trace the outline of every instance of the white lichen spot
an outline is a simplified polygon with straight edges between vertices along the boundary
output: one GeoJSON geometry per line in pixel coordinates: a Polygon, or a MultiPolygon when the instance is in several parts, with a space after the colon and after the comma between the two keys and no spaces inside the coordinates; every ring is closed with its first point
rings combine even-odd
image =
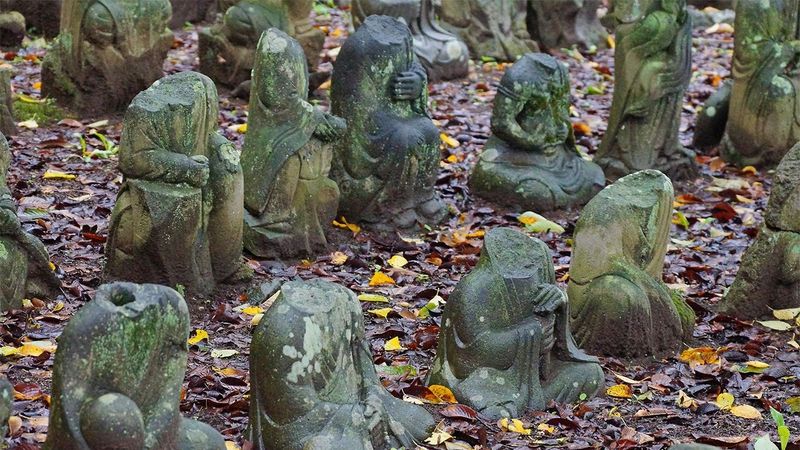
{"type": "Polygon", "coordinates": [[[577,382],[573,382],[573,387],[577,388],[579,387],[579,383],[577,382]]]}
{"type": "Polygon", "coordinates": [[[502,377],[496,377],[495,382],[497,383],[495,384],[501,385],[501,386],[505,384],[505,379],[502,377]]]}
{"type": "Polygon", "coordinates": [[[489,375],[488,370],[486,369],[481,369],[479,373],[479,377],[482,379],[488,379],[489,375]]]}
{"type": "Polygon", "coordinates": [[[322,330],[310,317],[304,317],[305,328],[303,339],[303,347],[302,351],[298,351],[297,355],[292,358],[300,360],[293,363],[287,378],[290,382],[297,383],[300,377],[310,372],[313,367],[314,358],[322,351],[322,330]]]}
{"type": "Polygon", "coordinates": [[[485,318],[484,316],[480,316],[479,318],[479,322],[483,323],[484,321],[485,323],[485,318]]]}
{"type": "Polygon", "coordinates": [[[717,112],[716,108],[714,106],[710,106],[705,109],[705,115],[709,117],[715,117],[715,116],[717,112]]]}
{"type": "Polygon", "coordinates": [[[793,87],[792,83],[782,76],[778,75],[773,78],[771,84],[776,88],[783,92],[786,95],[792,95],[793,87]]]}
{"type": "Polygon", "coordinates": [[[269,30],[265,39],[264,47],[267,52],[274,53],[283,53],[288,46],[288,41],[273,30],[269,30]]]}
{"type": "Polygon", "coordinates": [[[454,60],[459,59],[463,56],[463,50],[462,46],[459,41],[454,40],[448,42],[445,47],[445,51],[449,58],[454,60]]]}
{"type": "Polygon", "coordinates": [[[284,355],[294,359],[298,358],[298,353],[297,349],[292,346],[286,345],[282,348],[282,352],[284,355]]]}

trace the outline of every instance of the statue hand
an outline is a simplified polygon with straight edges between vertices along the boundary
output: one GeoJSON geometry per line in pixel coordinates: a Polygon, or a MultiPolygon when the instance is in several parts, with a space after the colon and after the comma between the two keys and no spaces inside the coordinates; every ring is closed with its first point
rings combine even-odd
{"type": "Polygon", "coordinates": [[[207,184],[210,174],[209,161],[207,157],[202,155],[191,156],[191,160],[194,164],[189,169],[188,174],[188,183],[193,186],[198,187],[203,187],[207,184]]]}
{"type": "Polygon", "coordinates": [[[323,114],[314,132],[314,135],[324,142],[330,142],[342,136],[346,128],[346,121],[339,117],[327,114],[323,114]]]}
{"type": "Polygon", "coordinates": [[[399,73],[393,80],[392,91],[393,98],[396,100],[413,100],[418,98],[422,95],[423,79],[417,72],[408,71],[399,73]]]}

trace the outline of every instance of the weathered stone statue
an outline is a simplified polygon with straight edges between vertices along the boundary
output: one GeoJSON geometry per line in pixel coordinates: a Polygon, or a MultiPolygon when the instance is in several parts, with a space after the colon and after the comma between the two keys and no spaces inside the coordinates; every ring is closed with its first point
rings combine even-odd
{"type": "Polygon", "coordinates": [[[26,24],[28,28],[33,30],[38,35],[43,35],[49,39],[56,37],[59,33],[60,17],[62,0],[0,0],[0,11],[16,11],[22,14],[25,18],[26,24]]]}
{"type": "Polygon", "coordinates": [[[725,80],[718,90],[708,98],[699,112],[696,121],[693,142],[695,147],[703,149],[713,147],[719,144],[725,132],[729,113],[732,84],[731,80],[725,80]]]}
{"type": "Polygon", "coordinates": [[[414,448],[427,437],[435,424],[430,414],[421,407],[396,399],[383,388],[377,376],[365,336],[361,309],[354,294],[346,288],[322,280],[288,282],[282,286],[280,296],[266,313],[254,333],[250,356],[251,390],[249,439],[257,450],[387,449],[396,448],[414,448]]]}
{"type": "Polygon", "coordinates": [[[605,185],[603,171],[595,164],[584,160],[577,151],[572,127],[569,117],[569,103],[570,89],[567,69],[553,57],[543,54],[527,54],[507,70],[500,83],[495,101],[491,127],[493,135],[487,143],[471,177],[470,186],[475,193],[492,201],[523,209],[545,211],[584,204],[605,185]]]}
{"type": "Polygon", "coordinates": [[[42,92],[81,114],[99,115],[124,109],[137,94],[163,75],[163,63],[173,42],[173,35],[167,26],[171,15],[171,6],[169,0],[64,0],[62,11],[61,32],[44,59],[42,70],[42,92]]]}
{"type": "Polygon", "coordinates": [[[116,283],[99,287],[94,300],[75,313],[60,337],[53,370],[52,399],[49,428],[44,450],[104,450],[108,449],[179,450],[225,450],[225,442],[220,434],[207,425],[181,417],[179,406],[182,385],[187,363],[187,345],[190,329],[188,308],[182,297],[172,289],[163,286],[116,283]]]}
{"type": "Polygon", "coordinates": [[[742,257],[740,269],[720,308],[724,312],[739,317],[751,319],[770,313],[771,309],[783,309],[800,307],[800,145],[795,145],[785,156],[776,171],[763,225],[755,241],[742,257]]]}
{"type": "Polygon", "coordinates": [[[0,185],[0,279],[4,280],[0,290],[0,310],[4,311],[21,308],[23,298],[35,296],[54,298],[59,292],[61,283],[51,268],[49,256],[45,247],[38,238],[24,230],[16,214],[16,206],[10,190],[5,182],[11,159],[11,155],[6,138],[0,133],[0,185]]]}
{"type": "Polygon", "coordinates": [[[596,358],[587,355],[577,348],[569,328],[569,307],[566,294],[556,285],[554,269],[549,250],[543,242],[510,229],[498,228],[486,234],[484,246],[477,267],[461,280],[449,298],[442,321],[437,354],[427,382],[448,386],[459,401],[474,408],[489,418],[520,417],[526,409],[543,409],[550,400],[567,403],[575,401],[583,394],[594,396],[604,384],[604,376],[596,358]]]}
{"type": "Polygon", "coordinates": [[[669,240],[674,196],[671,181],[663,174],[653,169],[635,173],[622,178],[602,191],[584,207],[575,229],[568,293],[571,305],[573,327],[578,344],[590,353],[626,357],[636,357],[678,350],[685,337],[691,336],[694,324],[694,312],[680,297],[674,297],[662,280],[662,272],[669,240]]]}
{"type": "Polygon", "coordinates": [[[529,52],[538,51],[538,46],[531,38],[527,28],[526,20],[527,10],[527,0],[441,0],[440,14],[442,19],[454,33],[458,35],[467,45],[472,56],[476,58],[488,57],[501,61],[514,61],[519,57],[529,52]]]}
{"type": "Polygon", "coordinates": [[[233,89],[237,88],[247,90],[245,87],[249,81],[255,58],[256,47],[263,32],[271,28],[280,29],[299,41],[304,49],[311,70],[316,67],[324,42],[325,36],[321,31],[313,27],[309,16],[313,7],[314,0],[243,0],[231,5],[231,0],[220,2],[220,6],[230,5],[224,12],[222,22],[199,32],[199,47],[200,71],[206,74],[219,84],[233,89]]]}
{"type": "Polygon", "coordinates": [[[265,258],[298,256],[308,256],[327,247],[325,229],[336,216],[339,202],[339,190],[335,182],[328,177],[333,155],[332,143],[344,133],[346,123],[342,119],[322,112],[307,102],[308,88],[308,75],[306,59],[300,44],[279,29],[269,29],[261,38],[256,55],[249,111],[248,130],[242,154],[242,165],[244,176],[245,227],[244,238],[245,248],[254,255],[265,258]]]}
{"type": "Polygon", "coordinates": [[[600,23],[597,12],[602,0],[529,0],[528,4],[527,19],[528,29],[532,38],[544,48],[557,50],[561,48],[568,48],[574,45],[587,49],[593,47],[605,47],[608,34],[600,23]]]}
{"type": "Polygon", "coordinates": [[[414,46],[417,56],[427,72],[429,80],[434,81],[455,79],[467,76],[469,65],[469,53],[465,44],[457,37],[443,28],[438,22],[434,6],[435,0],[355,0],[351,7],[354,22],[358,27],[369,15],[384,15],[398,18],[404,21],[410,28],[414,39],[414,46]]]}
{"type": "Polygon", "coordinates": [[[216,10],[216,5],[217,1],[213,0],[171,0],[172,8],[172,18],[170,24],[170,28],[177,29],[182,27],[187,23],[194,23],[203,21],[210,18],[212,12],[216,10]]]}
{"type": "Polygon", "coordinates": [[[370,16],[343,45],[334,68],[331,96],[331,112],[347,120],[347,131],[337,146],[333,163],[332,176],[339,186],[342,196],[339,210],[348,220],[368,223],[387,228],[412,228],[418,223],[431,224],[440,222],[446,211],[434,189],[440,159],[439,148],[439,131],[429,117],[427,109],[427,80],[425,71],[415,56],[410,30],[401,22],[388,16],[370,16]]]}
{"type": "Polygon", "coordinates": [[[21,45],[26,33],[26,26],[25,17],[17,11],[11,11],[9,12],[0,12],[0,49],[7,50],[17,50],[21,45]]]}
{"type": "Polygon", "coordinates": [[[607,177],[613,180],[637,171],[647,169],[658,169],[674,179],[688,178],[695,173],[694,154],[681,146],[678,138],[684,93],[691,77],[691,19],[686,10],[685,0],[613,0],[610,12],[602,19],[607,26],[616,31],[615,75],[615,87],[608,127],[595,160],[603,167],[607,177]]]}
{"type": "Polygon", "coordinates": [[[9,136],[16,133],[16,122],[13,113],[13,102],[14,98],[11,83],[11,77],[13,70],[10,66],[4,65],[0,65],[0,133],[9,136]]]}
{"type": "Polygon", "coordinates": [[[0,449],[7,449],[5,438],[8,432],[8,423],[12,413],[13,403],[13,387],[5,377],[0,380],[0,449]]]}
{"type": "Polygon", "coordinates": [[[195,72],[184,72],[161,79],[136,97],[127,111],[120,147],[119,164],[125,179],[110,220],[108,241],[106,248],[107,263],[106,272],[111,279],[157,283],[171,286],[182,285],[194,293],[205,294],[212,290],[216,281],[224,281],[238,274],[241,267],[243,208],[243,180],[237,152],[234,146],[216,132],[218,117],[218,100],[216,88],[210,78],[195,72]]]}

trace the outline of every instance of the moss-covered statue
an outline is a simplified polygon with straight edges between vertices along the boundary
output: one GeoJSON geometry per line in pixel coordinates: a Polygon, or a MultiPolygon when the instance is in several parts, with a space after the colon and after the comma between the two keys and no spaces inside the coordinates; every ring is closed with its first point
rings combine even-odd
{"type": "Polygon", "coordinates": [[[0,65],[0,133],[9,136],[16,133],[16,122],[13,113],[13,102],[14,98],[11,83],[11,76],[13,69],[8,66],[0,65]]]}
{"type": "Polygon", "coordinates": [[[355,295],[346,288],[322,280],[289,282],[283,285],[279,297],[266,313],[254,333],[250,355],[251,395],[248,438],[257,450],[319,450],[332,449],[365,450],[369,449],[414,448],[428,436],[435,423],[429,413],[423,408],[395,398],[384,389],[375,372],[372,357],[365,338],[362,312],[355,295]]]}
{"type": "Polygon", "coordinates": [[[9,11],[7,12],[0,12],[0,49],[5,50],[18,50],[22,43],[26,33],[26,24],[25,17],[20,13],[16,11],[9,11]]]}
{"type": "Polygon", "coordinates": [[[795,145],[785,156],[776,171],[767,209],[764,216],[764,222],[755,241],[742,257],[740,269],[720,308],[724,312],[742,318],[750,319],[769,314],[772,309],[800,308],[800,145],[795,145]]]}
{"type": "Polygon", "coordinates": [[[487,142],[471,177],[470,186],[477,195],[502,204],[524,209],[543,211],[581,205],[585,203],[605,185],[605,178],[599,166],[583,159],[577,150],[573,131],[569,116],[569,101],[570,89],[567,69],[553,57],[543,54],[527,54],[506,71],[495,98],[491,127],[493,135],[487,142]]]}
{"type": "Polygon", "coordinates": [[[16,213],[16,206],[10,190],[6,184],[6,178],[11,159],[11,155],[6,138],[0,133],[0,279],[4,280],[0,290],[0,311],[22,308],[22,298],[37,296],[53,298],[60,292],[61,283],[52,270],[48,252],[40,240],[24,230],[16,213]]]}
{"type": "Polygon", "coordinates": [[[238,153],[233,145],[216,131],[218,120],[218,100],[216,88],[210,78],[195,72],[183,72],[159,80],[136,97],[126,113],[120,148],[120,169],[125,178],[110,220],[106,254],[107,258],[106,275],[112,279],[163,284],[170,286],[182,285],[194,293],[203,294],[210,292],[217,281],[224,281],[238,274],[241,266],[243,215],[243,182],[238,153]]]}
{"type": "Polygon", "coordinates": [[[280,30],[270,29],[261,38],[256,55],[249,111],[248,128],[241,160],[244,176],[245,227],[244,246],[249,252],[260,257],[269,258],[279,256],[309,256],[326,248],[325,229],[336,216],[339,202],[339,190],[335,182],[328,177],[333,155],[332,143],[343,134],[346,125],[342,119],[322,112],[307,102],[308,78],[306,58],[298,42],[280,30]]]}
{"type": "Polygon", "coordinates": [[[398,18],[408,24],[414,38],[414,48],[420,61],[427,71],[428,77],[431,81],[447,80],[459,78],[466,76],[469,68],[469,53],[465,44],[456,36],[443,28],[438,22],[435,9],[435,0],[355,0],[351,7],[354,22],[358,27],[369,15],[384,15],[398,18]]]}
{"type": "Polygon", "coordinates": [[[199,31],[199,48],[200,70],[221,85],[241,91],[248,91],[257,45],[263,32],[271,28],[278,28],[298,40],[304,49],[309,65],[312,70],[316,67],[325,39],[324,34],[313,26],[309,16],[314,5],[314,0],[242,0],[238,2],[228,1],[219,2],[223,6],[235,3],[225,10],[221,23],[199,31]]]}
{"type": "Polygon", "coordinates": [[[27,28],[32,31],[37,35],[43,35],[48,39],[55,38],[59,32],[60,16],[63,0],[0,0],[0,11],[16,11],[24,16],[27,28]]]}
{"type": "Polygon", "coordinates": [[[602,0],[529,0],[528,5],[527,19],[528,29],[532,38],[544,48],[557,50],[577,45],[585,49],[605,46],[608,35],[601,24],[597,12],[602,0]]]}
{"type": "Polygon", "coordinates": [[[42,70],[42,92],[81,114],[101,115],[105,113],[123,110],[137,94],[163,75],[163,64],[174,40],[168,25],[171,15],[171,5],[169,0],[64,0],[62,8],[61,32],[44,59],[42,70]]]}
{"type": "Polygon", "coordinates": [[[696,172],[693,153],[679,143],[679,132],[684,93],[691,77],[691,18],[686,9],[685,0],[613,0],[611,10],[603,19],[604,23],[616,32],[615,75],[615,87],[608,127],[595,160],[603,167],[607,177],[613,180],[640,170],[657,169],[674,179],[688,178],[696,172]]]}
{"type": "Polygon", "coordinates": [[[187,305],[178,292],[163,286],[117,283],[100,286],[94,299],[75,314],[58,339],[59,344],[54,363],[50,420],[45,450],[104,450],[109,449],[174,450],[225,450],[225,442],[220,434],[207,425],[181,417],[179,406],[187,359],[190,324],[187,305]]]}
{"type": "Polygon", "coordinates": [[[488,57],[501,61],[514,61],[519,57],[527,53],[538,50],[537,44],[532,40],[528,31],[526,22],[527,10],[527,0],[441,0],[440,14],[447,27],[459,36],[467,45],[472,56],[476,58],[488,57]]]}
{"type": "Polygon", "coordinates": [[[576,401],[582,394],[593,396],[603,387],[604,377],[597,360],[578,349],[570,331],[567,295],[557,286],[550,252],[544,243],[511,229],[499,228],[488,232],[477,267],[459,282],[448,301],[443,318],[436,357],[427,383],[448,386],[459,401],[474,408],[489,418],[520,417],[526,409],[544,409],[550,400],[565,403],[576,401]]]}
{"type": "Polygon", "coordinates": [[[9,381],[5,378],[1,378],[0,381],[0,449],[6,449],[7,447],[5,440],[5,437],[8,432],[8,423],[12,413],[13,407],[13,388],[9,381]]]}
{"type": "Polygon", "coordinates": [[[387,16],[370,16],[342,47],[334,68],[331,96],[332,112],[347,120],[347,131],[336,147],[331,175],[341,190],[340,212],[349,220],[374,224],[378,227],[408,229],[418,224],[438,224],[446,212],[434,189],[440,160],[439,146],[440,142],[439,131],[430,119],[427,109],[427,74],[415,56],[412,36],[407,26],[398,20],[387,16]]]}
{"type": "Polygon", "coordinates": [[[674,198],[672,184],[664,174],[654,170],[646,170],[622,178],[602,191],[584,207],[575,229],[568,293],[571,305],[572,324],[578,344],[590,353],[625,357],[636,357],[678,350],[685,337],[691,336],[694,324],[694,313],[678,295],[673,296],[662,280],[662,272],[669,239],[674,198]]]}

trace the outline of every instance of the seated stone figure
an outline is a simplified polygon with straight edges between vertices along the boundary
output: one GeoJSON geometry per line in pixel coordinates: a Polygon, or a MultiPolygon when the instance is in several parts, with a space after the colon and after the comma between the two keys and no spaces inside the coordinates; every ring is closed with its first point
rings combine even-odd
{"type": "Polygon", "coordinates": [[[407,229],[419,224],[434,224],[440,222],[446,211],[434,189],[440,160],[439,145],[439,131],[430,119],[427,109],[427,79],[425,71],[415,56],[411,33],[402,22],[388,16],[370,16],[342,47],[334,68],[331,96],[332,113],[347,119],[347,132],[337,145],[331,174],[341,190],[340,212],[350,221],[362,221],[377,227],[407,229]]]}
{"type": "Polygon", "coordinates": [[[469,65],[469,53],[465,44],[457,37],[443,28],[437,21],[434,6],[435,0],[355,0],[351,6],[354,22],[358,27],[369,15],[384,15],[398,18],[404,21],[410,27],[414,40],[415,51],[420,61],[427,71],[428,77],[431,81],[448,80],[467,76],[469,65]]]}
{"type": "Polygon", "coordinates": [[[430,414],[423,408],[395,398],[384,389],[377,376],[365,336],[361,309],[354,293],[345,288],[326,281],[314,280],[290,282],[283,285],[279,297],[266,313],[254,332],[250,355],[251,392],[250,423],[247,435],[256,450],[316,450],[339,449],[358,450],[404,448],[411,449],[428,437],[435,424],[430,414]]]}
{"type": "Polygon", "coordinates": [[[183,72],[159,80],[136,97],[127,111],[120,147],[120,169],[125,178],[111,216],[106,251],[107,260],[106,275],[112,279],[139,282],[150,282],[171,286],[182,285],[194,293],[205,294],[212,290],[216,281],[224,281],[238,274],[241,267],[243,212],[243,180],[237,152],[233,145],[216,132],[218,117],[218,100],[216,88],[209,78],[196,72],[183,72]]]}
{"type": "Polygon", "coordinates": [[[168,26],[171,14],[170,0],[64,0],[62,9],[61,32],[44,59],[42,70],[42,92],[83,115],[96,115],[123,110],[137,94],[163,75],[163,64],[174,38],[168,26]]]}
{"type": "Polygon", "coordinates": [[[649,170],[635,173],[622,178],[602,191],[583,208],[575,230],[568,292],[571,305],[573,327],[578,344],[590,353],[624,357],[636,357],[678,350],[685,337],[690,337],[694,326],[694,312],[680,297],[674,297],[662,280],[662,272],[669,239],[673,206],[673,189],[669,178],[657,171],[649,170]]]}
{"type": "Polygon", "coordinates": [[[299,43],[280,30],[271,29],[263,35],[258,47],[253,75],[247,134],[242,154],[244,181],[245,222],[244,245],[247,250],[258,257],[270,258],[278,256],[308,256],[325,248],[327,244],[324,230],[336,216],[339,200],[339,190],[335,182],[328,178],[333,154],[332,142],[342,135],[346,126],[342,119],[322,112],[308,103],[308,75],[306,59],[299,43]]]}
{"type": "Polygon", "coordinates": [[[528,409],[544,409],[550,400],[565,403],[577,401],[582,393],[592,397],[603,387],[604,376],[596,358],[587,355],[577,348],[569,328],[568,298],[556,284],[555,273],[549,250],[544,243],[511,229],[499,228],[488,232],[478,264],[474,270],[460,281],[449,298],[443,317],[436,357],[427,382],[450,387],[458,401],[474,408],[489,418],[519,417],[528,409]]]}
{"type": "Polygon", "coordinates": [[[494,135],[487,142],[470,180],[473,191],[480,196],[499,203],[523,209],[542,211],[564,208],[584,204],[603,187],[605,181],[602,170],[596,165],[583,159],[576,149],[574,135],[569,117],[569,95],[570,89],[567,69],[551,56],[543,54],[527,54],[507,70],[501,81],[495,101],[491,127],[494,135]]]}
{"type": "Polygon", "coordinates": [[[134,450],[224,450],[226,446],[222,436],[208,425],[181,417],[179,405],[187,360],[190,323],[187,305],[178,292],[163,286],[116,283],[99,287],[94,300],[75,313],[60,337],[53,370],[52,399],[49,428],[44,450],[134,450]]]}
{"type": "Polygon", "coordinates": [[[769,314],[772,309],[784,309],[800,307],[800,144],[796,144],[785,156],[777,168],[763,224],[755,241],[742,257],[740,269],[727,294],[720,304],[720,309],[725,313],[746,319],[750,319],[769,314]]]}
{"type": "Polygon", "coordinates": [[[0,133],[9,136],[16,133],[16,122],[13,113],[13,93],[10,81],[13,69],[6,66],[0,65],[0,133]]]}

